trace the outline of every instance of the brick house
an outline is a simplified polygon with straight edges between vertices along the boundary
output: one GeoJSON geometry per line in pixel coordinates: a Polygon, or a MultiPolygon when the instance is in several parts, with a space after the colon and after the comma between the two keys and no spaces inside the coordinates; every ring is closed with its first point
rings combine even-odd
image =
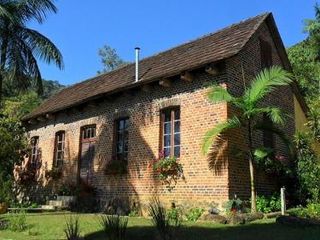
{"type": "MultiPolygon", "coordinates": [[[[36,161],[41,150],[42,169],[49,169],[55,166],[62,166],[63,176],[60,182],[85,180],[97,189],[101,200],[116,197],[145,204],[154,193],[158,193],[162,200],[168,203],[173,201],[180,204],[207,206],[212,203],[220,204],[231,198],[236,194],[242,198],[249,198],[250,193],[248,160],[235,154],[235,149],[246,149],[244,131],[236,131],[224,136],[220,142],[219,151],[212,156],[204,156],[201,152],[202,139],[206,131],[233,114],[233,109],[225,103],[213,104],[207,101],[208,83],[216,83],[224,86],[234,93],[241,94],[246,84],[263,68],[272,64],[281,66],[290,71],[290,65],[280,36],[271,13],[267,13],[241,22],[195,40],[139,61],[139,70],[138,81],[135,81],[135,64],[130,64],[113,71],[76,84],[63,90],[46,101],[24,119],[33,148],[32,161],[36,161]],[[173,191],[167,191],[155,177],[150,162],[162,151],[178,157],[183,166],[185,179],[179,180],[173,191]],[[121,173],[107,170],[110,162],[118,161],[126,161],[127,172],[121,173]],[[171,132],[166,130],[171,125],[171,132]]],[[[305,113],[306,106],[299,93],[296,84],[276,90],[265,100],[265,104],[273,104],[279,106],[293,116],[305,113]]],[[[276,183],[273,177],[261,171],[257,171],[256,183],[258,192],[269,193],[276,189],[276,183]]],[[[293,117],[283,129],[290,138],[297,127],[293,117]]],[[[277,138],[272,137],[273,144],[277,146],[279,152],[285,153],[284,147],[277,138]]],[[[257,132],[254,137],[257,143],[263,143],[266,136],[257,132]]]]}

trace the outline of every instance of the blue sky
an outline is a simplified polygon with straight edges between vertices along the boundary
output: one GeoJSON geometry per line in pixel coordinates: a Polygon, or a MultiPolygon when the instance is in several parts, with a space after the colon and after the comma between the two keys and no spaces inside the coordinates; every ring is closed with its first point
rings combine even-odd
{"type": "Polygon", "coordinates": [[[58,14],[49,16],[48,20],[43,25],[31,24],[30,27],[35,28],[48,37],[58,46],[64,57],[65,69],[61,71],[54,67],[40,64],[42,74],[45,79],[55,80],[68,85],[93,77],[102,66],[97,53],[99,48],[106,44],[116,49],[121,57],[128,61],[134,61],[134,47],[140,45],[142,58],[148,56],[201,36],[242,20],[269,11],[273,13],[285,46],[290,46],[304,39],[306,35],[302,32],[304,18],[313,18],[315,0],[228,0],[224,1],[206,0],[110,0],[93,0],[89,1],[77,0],[57,0],[56,4],[59,10],[58,14]]]}

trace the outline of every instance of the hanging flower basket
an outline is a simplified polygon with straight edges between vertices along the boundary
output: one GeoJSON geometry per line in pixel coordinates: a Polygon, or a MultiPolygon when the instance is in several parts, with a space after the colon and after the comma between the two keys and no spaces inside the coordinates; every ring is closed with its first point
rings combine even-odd
{"type": "Polygon", "coordinates": [[[62,176],[62,172],[63,172],[61,167],[54,167],[50,170],[46,170],[45,172],[45,176],[47,180],[51,179],[53,180],[57,180],[61,178],[62,176]]]}
{"type": "Polygon", "coordinates": [[[153,166],[154,171],[157,173],[159,179],[170,189],[174,188],[174,185],[176,185],[178,179],[183,178],[183,169],[182,165],[178,161],[176,157],[164,157],[161,153],[159,159],[155,160],[153,166]]]}
{"type": "Polygon", "coordinates": [[[106,175],[119,174],[126,174],[128,169],[128,164],[126,160],[123,160],[113,159],[107,163],[105,167],[105,173],[106,175]]]}

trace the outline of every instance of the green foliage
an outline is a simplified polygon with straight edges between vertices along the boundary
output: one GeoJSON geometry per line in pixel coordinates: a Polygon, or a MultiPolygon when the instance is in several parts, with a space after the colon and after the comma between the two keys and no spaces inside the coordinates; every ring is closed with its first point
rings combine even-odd
{"type": "Polygon", "coordinates": [[[117,215],[101,215],[100,218],[100,223],[104,230],[107,236],[107,239],[112,240],[124,240],[125,238],[127,227],[128,222],[128,218],[126,217],[121,216],[117,215]]]}
{"type": "Polygon", "coordinates": [[[128,215],[128,217],[136,217],[140,216],[138,210],[131,210],[128,215]]]}
{"type": "Polygon", "coordinates": [[[168,219],[167,213],[165,209],[158,198],[154,197],[149,205],[149,213],[152,218],[152,222],[153,224],[156,228],[158,233],[161,240],[169,240],[174,239],[174,233],[177,228],[180,226],[175,224],[180,224],[179,221],[172,221],[168,219]]]}
{"type": "Polygon", "coordinates": [[[204,212],[204,209],[202,208],[191,208],[186,214],[186,218],[188,221],[195,222],[199,219],[204,212]]]}
{"type": "Polygon", "coordinates": [[[161,153],[159,159],[155,160],[153,166],[153,168],[158,175],[159,179],[164,182],[169,190],[173,190],[172,189],[178,180],[178,179],[183,178],[183,167],[181,163],[179,163],[177,158],[175,157],[164,157],[161,153]]]}
{"type": "Polygon", "coordinates": [[[316,98],[318,99],[313,99],[309,104],[309,109],[307,125],[310,136],[313,139],[317,142],[320,142],[320,98],[316,98]]]}
{"type": "Polygon", "coordinates": [[[57,81],[51,80],[43,80],[43,95],[41,97],[44,99],[46,99],[50,97],[59,92],[67,86],[61,84],[57,81]]]}
{"type": "Polygon", "coordinates": [[[212,143],[218,136],[224,132],[225,132],[230,129],[237,128],[241,126],[241,123],[238,117],[234,116],[233,117],[229,119],[225,122],[220,123],[215,126],[215,128],[213,128],[206,133],[204,138],[203,143],[202,150],[204,154],[209,152],[210,149],[212,145],[212,143]]]}
{"type": "Polygon", "coordinates": [[[181,208],[177,207],[173,206],[175,207],[171,207],[168,211],[167,209],[166,215],[167,213],[167,218],[170,224],[174,226],[180,226],[183,220],[183,214],[181,208]]]}
{"type": "Polygon", "coordinates": [[[253,124],[258,124],[257,120],[264,114],[268,115],[274,124],[284,124],[284,115],[280,109],[272,106],[264,107],[260,107],[259,105],[264,98],[278,87],[287,85],[292,82],[290,74],[278,66],[274,66],[269,69],[265,69],[258,74],[253,81],[250,87],[246,89],[243,95],[239,97],[233,96],[227,92],[227,90],[220,86],[213,86],[208,95],[209,100],[215,103],[227,101],[236,107],[241,113],[237,116],[233,116],[225,122],[217,124],[216,127],[208,131],[204,138],[203,145],[203,152],[208,153],[212,145],[212,142],[221,134],[231,129],[249,125],[249,121],[253,124]]]}
{"type": "Polygon", "coordinates": [[[60,186],[57,190],[57,194],[60,196],[77,196],[79,193],[80,191],[80,187],[75,183],[71,182],[69,183],[65,183],[60,186]]]}
{"type": "Polygon", "coordinates": [[[279,211],[281,210],[281,200],[278,194],[274,194],[271,196],[258,196],[257,199],[257,210],[260,212],[267,213],[279,211]]]}
{"type": "Polygon", "coordinates": [[[243,212],[244,208],[244,203],[240,198],[236,197],[233,197],[235,198],[231,199],[225,203],[224,203],[223,207],[224,207],[227,213],[232,213],[243,212]]]}
{"type": "Polygon", "coordinates": [[[0,117],[0,143],[1,141],[0,150],[0,173],[2,173],[2,177],[6,180],[12,179],[14,164],[18,163],[22,160],[21,151],[25,150],[27,145],[27,139],[26,141],[25,131],[20,121],[15,118],[6,118],[0,117]]]}
{"type": "MultiPolygon", "coordinates": [[[[243,155],[247,156],[250,166],[250,170],[252,205],[252,211],[256,211],[256,204],[254,200],[255,196],[255,188],[254,184],[255,180],[253,168],[253,160],[260,160],[267,159],[269,153],[253,142],[253,132],[258,131],[268,131],[279,136],[287,145],[288,141],[285,141],[284,135],[280,129],[275,126],[271,128],[265,124],[263,121],[266,115],[274,125],[284,125],[285,121],[285,115],[279,107],[271,106],[263,107],[262,103],[265,98],[278,87],[288,85],[292,82],[290,74],[279,66],[275,66],[262,70],[252,81],[250,86],[244,89],[244,92],[242,96],[234,96],[221,86],[212,86],[208,95],[209,100],[214,103],[223,102],[228,102],[235,107],[236,113],[235,115],[230,117],[227,121],[216,124],[215,127],[208,131],[204,137],[202,147],[204,154],[212,153],[211,150],[216,150],[220,147],[218,143],[219,136],[227,132],[232,129],[246,129],[247,133],[247,142],[244,138],[244,141],[248,143],[247,149],[243,155]]],[[[269,123],[268,125],[273,125],[269,123]]]]}
{"type": "MultiPolygon", "coordinates": [[[[279,66],[274,66],[269,69],[264,69],[255,77],[250,86],[245,92],[243,98],[243,105],[245,106],[246,114],[249,117],[256,114],[257,106],[267,95],[274,91],[277,87],[282,86],[288,85],[292,82],[290,74],[279,66]]],[[[261,111],[268,113],[272,115],[272,112],[266,111],[261,111]]]]}
{"type": "Polygon", "coordinates": [[[67,240],[79,240],[81,239],[80,234],[80,227],[79,218],[76,216],[70,216],[68,220],[66,222],[66,226],[64,230],[65,234],[67,240]]]}
{"type": "MultiPolygon", "coordinates": [[[[41,24],[45,20],[48,12],[53,12],[54,14],[57,10],[52,0],[41,0],[37,1],[27,0],[25,1],[1,1],[0,5],[2,9],[5,9],[8,14],[7,16],[2,15],[1,17],[0,36],[1,36],[0,47],[2,55],[0,66],[0,79],[1,83],[5,79],[6,81],[15,82],[20,89],[26,89],[33,84],[37,86],[37,90],[39,94],[42,94],[43,90],[42,80],[40,70],[37,62],[37,58],[49,64],[53,62],[60,68],[63,68],[63,62],[61,53],[55,45],[47,38],[35,30],[28,28],[27,26],[30,21],[35,21],[41,24]]],[[[0,89],[0,93],[2,93],[2,89],[0,89]]]]}
{"type": "Polygon", "coordinates": [[[298,82],[304,96],[309,100],[317,97],[319,93],[319,86],[320,62],[316,59],[316,54],[310,40],[305,40],[287,49],[288,56],[292,66],[295,77],[298,82]]]}
{"type": "Polygon", "coordinates": [[[297,216],[297,217],[308,218],[320,219],[320,204],[318,203],[309,203],[305,208],[299,207],[300,208],[291,209],[288,211],[290,215],[297,216]]]}
{"type": "Polygon", "coordinates": [[[5,180],[5,179],[2,175],[5,173],[0,173],[0,203],[4,202],[9,203],[14,199],[14,197],[12,189],[12,180],[9,179],[5,180]]]}
{"type": "Polygon", "coordinates": [[[28,227],[26,218],[26,214],[25,211],[16,211],[18,212],[10,213],[9,220],[9,229],[14,232],[20,232],[25,231],[28,227]]]}
{"type": "Polygon", "coordinates": [[[297,151],[296,167],[297,175],[300,185],[299,194],[301,199],[303,199],[315,202],[319,202],[320,200],[319,175],[320,177],[320,163],[318,157],[312,148],[310,137],[305,133],[299,133],[295,135],[295,140],[297,151]]]}
{"type": "Polygon", "coordinates": [[[101,58],[101,61],[103,65],[103,69],[100,71],[98,71],[98,74],[101,74],[109,72],[119,68],[127,64],[127,62],[126,62],[119,57],[116,50],[111,47],[107,45],[106,45],[99,49],[98,54],[101,58]]]}
{"type": "Polygon", "coordinates": [[[38,106],[40,105],[41,101],[39,97],[38,97],[36,93],[31,91],[24,94],[19,95],[15,97],[12,97],[5,99],[4,104],[3,110],[2,111],[5,116],[9,118],[11,118],[17,121],[21,119],[21,118],[29,113],[33,110],[38,106]]]}

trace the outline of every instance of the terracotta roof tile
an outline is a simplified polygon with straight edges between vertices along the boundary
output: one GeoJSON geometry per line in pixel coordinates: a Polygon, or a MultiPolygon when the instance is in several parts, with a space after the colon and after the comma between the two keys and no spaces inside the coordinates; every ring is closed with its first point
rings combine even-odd
{"type": "MultiPolygon", "coordinates": [[[[269,16],[269,12],[230,26],[214,33],[202,37],[190,42],[183,44],[171,49],[141,60],[139,66],[141,79],[139,80],[139,84],[159,79],[163,77],[168,77],[176,75],[186,70],[193,69],[206,64],[228,58],[238,53],[265,19],[269,16]]],[[[43,115],[47,113],[53,113],[83,103],[101,95],[120,90],[134,85],[135,65],[129,64],[119,69],[76,84],[65,89],[50,98],[43,103],[31,113],[23,119],[26,120],[43,115]]]]}

